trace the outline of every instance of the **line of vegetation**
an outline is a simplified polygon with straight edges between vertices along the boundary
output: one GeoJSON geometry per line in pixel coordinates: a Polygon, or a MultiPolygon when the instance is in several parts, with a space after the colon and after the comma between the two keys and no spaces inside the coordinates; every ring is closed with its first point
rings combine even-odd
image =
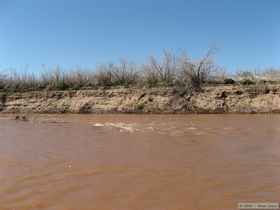
{"type": "Polygon", "coordinates": [[[44,90],[77,90],[88,89],[107,88],[120,86],[125,87],[178,87],[193,91],[200,91],[204,85],[217,85],[221,84],[240,85],[248,85],[270,83],[277,83],[280,77],[280,71],[277,69],[270,69],[260,72],[244,70],[237,72],[234,76],[229,76],[224,69],[218,66],[214,60],[214,50],[210,49],[201,59],[195,60],[191,59],[184,52],[178,55],[174,54],[169,51],[164,51],[162,58],[157,60],[155,57],[150,57],[147,63],[140,65],[134,64],[122,59],[119,64],[111,64],[101,65],[92,71],[87,70],[63,71],[59,68],[43,72],[38,75],[34,73],[0,73],[0,92],[20,92],[44,90]]]}

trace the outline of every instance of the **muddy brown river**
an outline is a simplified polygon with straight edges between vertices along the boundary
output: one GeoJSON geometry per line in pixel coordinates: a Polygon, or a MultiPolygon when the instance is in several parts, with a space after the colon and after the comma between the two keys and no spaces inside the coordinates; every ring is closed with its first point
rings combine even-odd
{"type": "Polygon", "coordinates": [[[237,209],[237,202],[280,202],[280,115],[39,115],[29,116],[30,120],[26,122],[12,120],[13,116],[9,115],[0,115],[0,210],[156,210],[202,210],[237,209]]]}

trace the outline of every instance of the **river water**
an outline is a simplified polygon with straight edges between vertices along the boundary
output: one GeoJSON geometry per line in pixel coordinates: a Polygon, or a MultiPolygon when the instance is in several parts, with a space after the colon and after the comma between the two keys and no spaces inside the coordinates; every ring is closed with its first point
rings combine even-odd
{"type": "Polygon", "coordinates": [[[237,209],[237,202],[279,202],[280,184],[280,115],[36,115],[29,117],[29,122],[15,121],[11,115],[0,115],[0,210],[36,210],[40,209],[51,210],[196,210],[237,209]]]}

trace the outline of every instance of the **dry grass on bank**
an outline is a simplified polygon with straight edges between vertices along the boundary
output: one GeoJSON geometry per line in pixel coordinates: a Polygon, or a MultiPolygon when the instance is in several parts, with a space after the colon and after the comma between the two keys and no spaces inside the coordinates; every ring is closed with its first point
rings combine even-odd
{"type": "Polygon", "coordinates": [[[0,73],[0,92],[19,92],[45,90],[75,90],[88,89],[107,88],[120,86],[125,87],[179,87],[188,90],[199,91],[203,85],[235,84],[238,85],[256,85],[270,83],[278,83],[280,80],[280,69],[270,69],[258,72],[254,71],[238,71],[237,75],[228,76],[225,71],[214,62],[213,55],[213,50],[209,50],[201,59],[193,60],[183,53],[179,55],[175,55],[168,51],[164,51],[162,58],[158,59],[151,56],[147,63],[141,65],[137,65],[124,60],[117,64],[109,64],[98,66],[96,69],[87,71],[79,69],[74,71],[64,71],[58,68],[38,74],[18,73],[0,73]]]}

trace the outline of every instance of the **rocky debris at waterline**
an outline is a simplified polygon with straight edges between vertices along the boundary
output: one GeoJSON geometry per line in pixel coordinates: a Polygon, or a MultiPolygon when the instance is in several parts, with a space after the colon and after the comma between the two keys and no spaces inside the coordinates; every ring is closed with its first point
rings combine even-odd
{"type": "Polygon", "coordinates": [[[14,120],[21,121],[28,121],[28,118],[24,115],[16,115],[14,118],[14,120]]]}
{"type": "Polygon", "coordinates": [[[182,90],[178,90],[174,88],[157,88],[147,89],[125,88],[103,90],[59,91],[43,91],[9,94],[5,94],[5,100],[0,100],[0,110],[4,113],[97,113],[271,113],[280,112],[280,86],[273,85],[264,87],[254,86],[225,86],[205,87],[201,92],[190,94],[182,90]]]}

